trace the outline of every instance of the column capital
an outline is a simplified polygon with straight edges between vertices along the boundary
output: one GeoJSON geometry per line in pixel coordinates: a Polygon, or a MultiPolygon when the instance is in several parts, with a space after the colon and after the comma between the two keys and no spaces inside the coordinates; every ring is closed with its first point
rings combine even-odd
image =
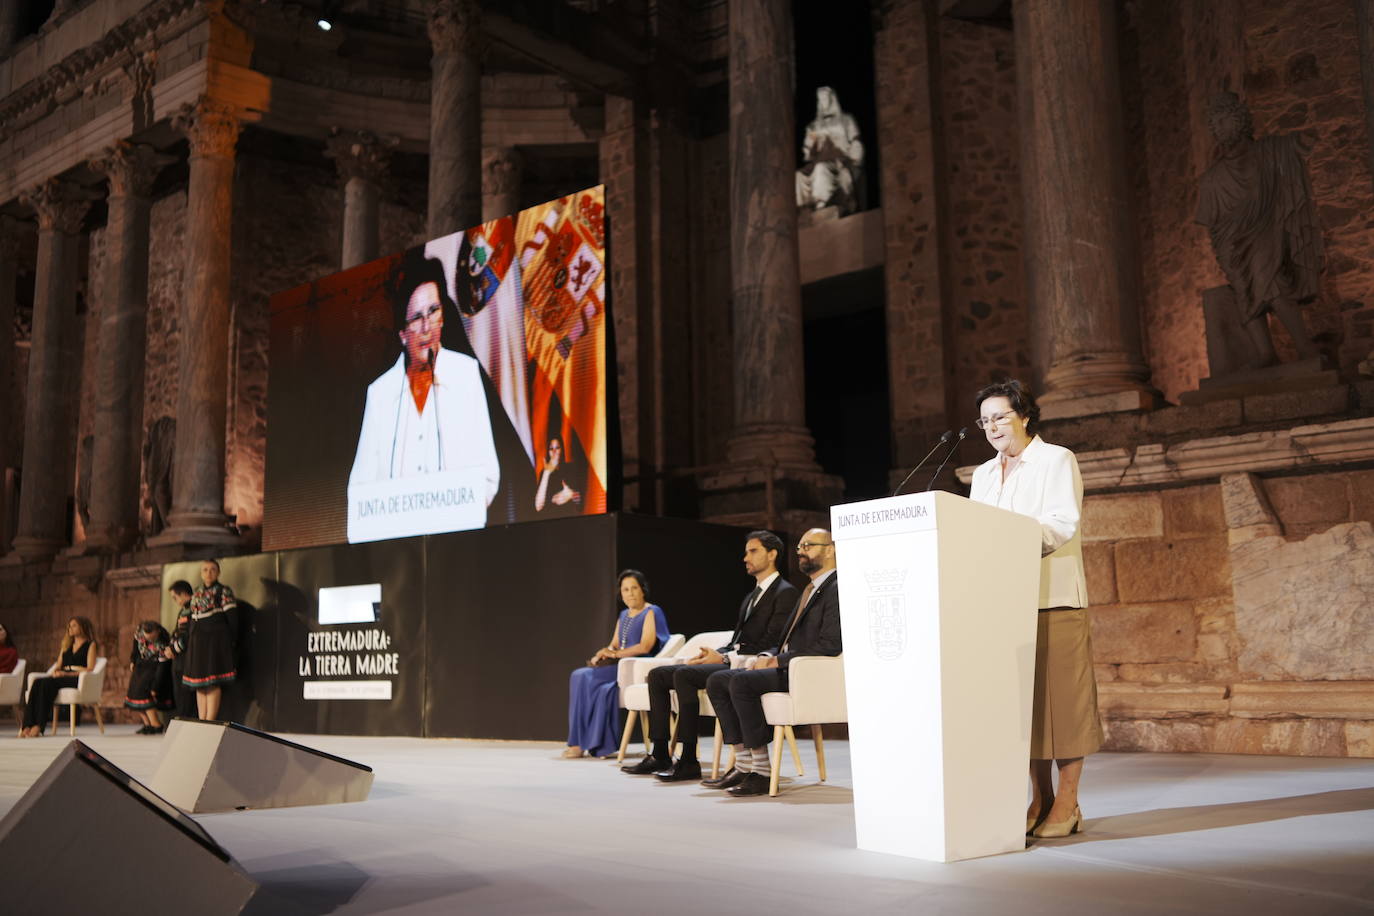
{"type": "Polygon", "coordinates": [[[481,34],[481,12],[476,0],[432,0],[427,19],[427,30],[435,54],[443,54],[477,49],[481,34]]]}
{"type": "Polygon", "coordinates": [[[380,183],[388,173],[393,152],[399,143],[399,138],[392,136],[381,136],[365,130],[345,130],[335,127],[326,141],[326,156],[334,160],[340,174],[346,181],[353,178],[361,178],[375,184],[380,183]]]}
{"type": "Polygon", "coordinates": [[[514,147],[505,146],[484,149],[482,162],[483,174],[483,194],[507,195],[518,191],[520,184],[524,163],[522,154],[514,147]]]}
{"type": "Polygon", "coordinates": [[[238,109],[226,103],[203,96],[198,102],[184,104],[171,119],[173,127],[186,136],[190,144],[191,158],[232,158],[241,129],[238,109]]]}
{"type": "Polygon", "coordinates": [[[53,230],[69,235],[79,234],[94,195],[90,191],[75,183],[54,178],[50,178],[20,195],[20,201],[36,211],[40,231],[53,230]]]}
{"type": "Polygon", "coordinates": [[[150,195],[153,183],[162,168],[176,161],[176,157],[159,153],[151,146],[120,140],[89,161],[90,168],[108,178],[111,197],[136,197],[145,198],[150,195]]]}

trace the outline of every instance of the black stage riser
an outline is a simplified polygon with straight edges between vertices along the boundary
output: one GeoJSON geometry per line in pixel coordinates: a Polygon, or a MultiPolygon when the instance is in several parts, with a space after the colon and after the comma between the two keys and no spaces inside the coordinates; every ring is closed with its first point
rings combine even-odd
{"type": "MultiPolygon", "coordinates": [[[[270,732],[558,740],[566,736],[568,674],[612,636],[618,607],[616,573],[626,567],[641,569],[651,581],[651,600],[664,608],[672,632],[730,629],[741,597],[753,584],[741,565],[746,529],[617,513],[382,542],[294,550],[223,559],[220,579],[233,588],[240,602],[240,680],[226,689],[221,715],[270,732]],[[319,625],[318,588],[381,583],[383,608],[377,624],[319,625]],[[306,699],[305,682],[388,682],[392,699],[306,699]],[[361,639],[368,649],[310,652],[311,633],[315,640],[361,639]],[[384,673],[357,673],[359,659],[384,673]],[[342,664],[351,666],[348,674],[318,666],[342,664]],[[310,664],[310,676],[301,675],[303,661],[310,664]]],[[[164,586],[180,578],[199,585],[197,562],[167,565],[164,586]]]]}

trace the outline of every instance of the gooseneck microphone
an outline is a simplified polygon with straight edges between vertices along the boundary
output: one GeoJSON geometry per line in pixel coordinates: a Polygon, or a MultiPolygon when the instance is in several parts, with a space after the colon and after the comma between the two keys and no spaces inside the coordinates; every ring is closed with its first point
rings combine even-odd
{"type": "Polygon", "coordinates": [[[955,452],[967,434],[969,428],[965,427],[960,429],[957,438],[953,444],[949,449],[927,485],[926,491],[930,490],[942,469],[955,452]]]}
{"type": "Polygon", "coordinates": [[[954,434],[952,430],[946,430],[935,445],[931,449],[893,491],[892,496],[894,497],[898,495],[903,487],[907,484],[914,475],[927,461],[935,451],[948,442],[952,438],[954,434]]]}

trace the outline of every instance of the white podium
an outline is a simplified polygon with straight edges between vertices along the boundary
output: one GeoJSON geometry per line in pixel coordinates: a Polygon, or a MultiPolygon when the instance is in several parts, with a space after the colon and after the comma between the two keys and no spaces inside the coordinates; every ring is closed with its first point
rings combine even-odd
{"type": "Polygon", "coordinates": [[[831,507],[832,531],[837,553],[857,842],[861,849],[945,862],[1024,849],[1041,532],[1035,519],[977,503],[941,490],[831,507]]]}

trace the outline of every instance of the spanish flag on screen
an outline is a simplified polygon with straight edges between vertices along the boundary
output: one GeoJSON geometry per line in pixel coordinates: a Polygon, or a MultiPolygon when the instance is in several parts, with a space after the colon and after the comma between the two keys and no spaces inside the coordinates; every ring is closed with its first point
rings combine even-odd
{"type": "Polygon", "coordinates": [[[605,285],[606,281],[604,188],[598,186],[521,212],[516,227],[516,248],[525,302],[525,332],[530,371],[529,404],[536,477],[542,473],[549,437],[560,435],[568,455],[585,454],[587,476],[582,513],[606,512],[606,446],[605,285]]]}

